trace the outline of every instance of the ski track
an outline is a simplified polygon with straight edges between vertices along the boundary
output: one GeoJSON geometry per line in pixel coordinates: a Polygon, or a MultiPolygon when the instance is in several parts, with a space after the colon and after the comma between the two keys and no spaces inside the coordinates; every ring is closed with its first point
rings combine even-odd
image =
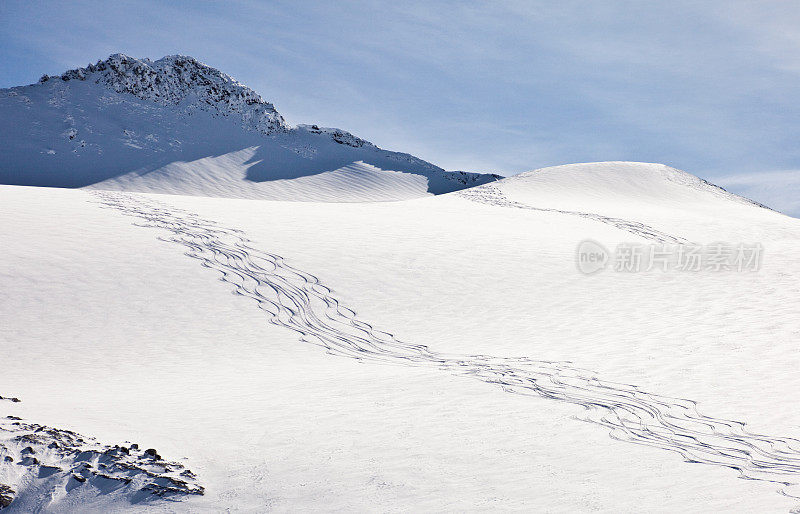
{"type": "Polygon", "coordinates": [[[603,380],[591,371],[577,367],[569,361],[545,361],[522,357],[494,357],[486,355],[461,355],[436,352],[425,346],[403,342],[359,319],[354,311],[340,304],[330,289],[312,275],[292,267],[282,257],[256,249],[240,230],[224,228],[212,221],[135,194],[93,190],[92,194],[104,206],[142,220],[133,225],[165,229],[170,235],[158,239],[186,246],[188,256],[200,261],[203,266],[220,272],[223,280],[235,288],[234,293],[253,299],[268,316],[268,322],[299,332],[301,341],[323,347],[328,354],[377,363],[432,368],[498,385],[508,392],[551,399],[582,406],[585,410],[580,419],[606,427],[613,439],[660,448],[678,453],[688,462],[721,466],[737,470],[740,478],[776,483],[782,495],[800,499],[800,490],[795,487],[800,481],[800,439],[775,437],[748,432],[743,422],[707,416],[698,412],[696,401],[646,392],[633,385],[603,380]]]}
{"type": "Polygon", "coordinates": [[[599,214],[538,207],[531,206],[520,202],[509,200],[499,188],[491,184],[487,184],[456,192],[457,195],[472,201],[485,204],[503,207],[515,208],[545,212],[550,212],[581,217],[611,225],[619,229],[647,239],[661,243],[680,244],[690,244],[689,240],[667,234],[645,224],[644,223],[599,215],[599,214]]]}

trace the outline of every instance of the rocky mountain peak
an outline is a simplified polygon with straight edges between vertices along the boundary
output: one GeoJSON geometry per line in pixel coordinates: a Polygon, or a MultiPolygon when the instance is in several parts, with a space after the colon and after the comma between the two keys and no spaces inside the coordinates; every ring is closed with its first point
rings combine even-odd
{"type": "Polygon", "coordinates": [[[117,53],[88,66],[67,71],[59,76],[43,76],[39,82],[43,83],[53,80],[70,81],[74,80],[89,81],[104,85],[119,93],[128,93],[142,99],[156,102],[163,105],[174,105],[189,104],[225,116],[239,116],[246,128],[266,134],[287,131],[286,122],[272,104],[263,100],[256,92],[220,71],[204,64],[189,56],[179,55],[166,56],[155,61],[134,58],[121,53],[117,53]]]}

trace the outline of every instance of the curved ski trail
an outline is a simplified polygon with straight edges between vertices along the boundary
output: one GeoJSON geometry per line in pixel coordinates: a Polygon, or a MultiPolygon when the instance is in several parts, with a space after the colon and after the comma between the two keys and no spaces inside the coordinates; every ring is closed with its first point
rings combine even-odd
{"type": "Polygon", "coordinates": [[[457,195],[472,201],[489,205],[545,212],[551,212],[580,217],[604,223],[615,227],[619,229],[647,239],[666,244],[690,244],[688,240],[662,232],[644,223],[579,211],[570,211],[552,208],[536,207],[515,201],[509,200],[499,188],[491,184],[486,184],[456,192],[457,195]]]}
{"type": "Polygon", "coordinates": [[[591,371],[577,367],[568,361],[546,361],[523,357],[508,358],[483,355],[462,355],[437,352],[425,346],[404,342],[358,318],[355,312],[340,303],[329,288],[313,275],[293,267],[280,256],[255,249],[241,231],[222,227],[212,221],[134,194],[102,191],[92,191],[102,204],[143,221],[134,225],[164,229],[171,234],[162,240],[180,244],[188,249],[186,254],[222,274],[222,279],[234,287],[235,293],[253,299],[268,315],[269,322],[296,331],[302,341],[323,347],[329,354],[380,363],[432,368],[498,385],[508,392],[547,398],[583,406],[586,412],[583,420],[607,427],[612,438],[676,452],[689,462],[728,467],[738,471],[741,478],[779,483],[781,494],[800,499],[800,490],[794,487],[800,482],[800,439],[755,434],[747,431],[743,422],[702,415],[693,400],[646,392],[634,385],[604,380],[591,371]]]}

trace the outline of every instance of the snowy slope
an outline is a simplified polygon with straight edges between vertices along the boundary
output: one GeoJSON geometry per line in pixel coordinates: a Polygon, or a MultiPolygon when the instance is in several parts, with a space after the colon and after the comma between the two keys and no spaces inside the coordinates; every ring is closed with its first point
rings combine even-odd
{"type": "Polygon", "coordinates": [[[720,206],[733,206],[737,204],[760,205],[747,199],[729,193],[720,188],[684,171],[660,164],[629,162],[602,162],[564,165],[535,170],[505,179],[498,185],[513,198],[535,203],[541,207],[550,207],[579,209],[582,204],[589,211],[601,210],[611,214],[607,207],[618,203],[620,211],[648,206],[668,209],[691,210],[700,212],[713,210],[720,206]]]}
{"type": "Polygon", "coordinates": [[[0,183],[60,187],[83,187],[226,197],[337,201],[392,200],[444,193],[495,180],[497,176],[449,172],[411,155],[383,150],[345,131],[309,125],[288,127],[273,105],[223,73],[184,56],[169,56],[153,62],[116,54],[103,61],[53,77],[44,76],[38,84],[0,90],[0,136],[3,140],[0,183]]]}
{"type": "Polygon", "coordinates": [[[730,193],[691,174],[660,164],[628,162],[603,162],[564,165],[535,170],[465,191],[466,195],[489,203],[514,204],[521,208],[560,211],[567,215],[590,217],[615,225],[633,221],[627,229],[652,233],[654,241],[709,243],[715,240],[736,242],[755,241],[762,237],[761,230],[770,224],[753,227],[752,219],[775,219],[774,212],[758,203],[730,193]],[[741,217],[748,220],[737,226],[736,220],[741,217]],[[752,236],[742,238],[752,231],[752,236]]]}
{"type": "Polygon", "coordinates": [[[325,511],[786,512],[798,506],[797,488],[800,434],[797,338],[800,222],[719,191],[689,176],[654,164],[599,163],[544,170],[454,194],[387,203],[294,203],[173,195],[126,194],[0,186],[1,243],[6,250],[0,274],[7,300],[0,304],[0,340],[5,350],[0,395],[20,397],[21,403],[0,402],[0,413],[92,436],[108,445],[134,441],[190,468],[206,492],[167,503],[153,497],[132,504],[121,487],[115,496],[85,485],[67,491],[59,482],[25,495],[32,504],[55,510],[325,511]],[[690,241],[760,242],[764,247],[763,268],[752,273],[604,272],[588,276],[575,269],[575,247],[587,237],[611,248],[620,243],[652,243],[665,236],[690,241]],[[746,422],[747,432],[725,419],[746,422]]]}

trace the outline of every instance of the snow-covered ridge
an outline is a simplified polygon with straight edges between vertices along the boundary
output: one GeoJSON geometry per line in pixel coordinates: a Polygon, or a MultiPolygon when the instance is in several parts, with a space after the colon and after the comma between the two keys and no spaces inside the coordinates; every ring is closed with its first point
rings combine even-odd
{"type": "Polygon", "coordinates": [[[724,212],[729,219],[751,216],[770,218],[775,212],[756,202],[729,192],[720,187],[689,173],[663,164],[636,162],[611,161],[562,165],[538,169],[461,191],[459,196],[476,202],[500,207],[552,213],[591,220],[612,226],[643,239],[665,244],[692,244],[703,240],[708,235],[697,222],[697,216],[717,216],[724,212]],[[671,218],[670,224],[663,223],[664,215],[671,218]]]}
{"type": "Polygon", "coordinates": [[[39,82],[44,83],[51,80],[89,80],[99,84],[103,84],[120,93],[130,93],[142,99],[156,102],[163,105],[176,105],[186,101],[215,113],[227,116],[240,115],[244,128],[267,134],[288,130],[285,121],[271,103],[265,101],[254,91],[222,72],[197,61],[194,57],[179,55],[166,56],[155,61],[133,58],[119,52],[86,67],[69,70],[58,76],[44,75],[39,82]]]}
{"type": "Polygon", "coordinates": [[[657,163],[615,161],[569,164],[543,168],[519,174],[504,181],[512,188],[527,187],[538,190],[547,189],[566,191],[570,194],[584,194],[588,197],[610,200],[614,197],[618,197],[647,203],[672,201],[676,203],[686,202],[686,194],[707,194],[718,199],[765,208],[762,204],[729,192],[723,188],[685,171],[657,163]]]}
{"type": "Polygon", "coordinates": [[[492,173],[481,173],[462,171],[458,171],[448,171],[444,172],[444,176],[449,180],[453,181],[468,187],[472,187],[501,180],[505,177],[492,173]]]}
{"type": "Polygon", "coordinates": [[[336,128],[321,127],[316,125],[299,124],[296,129],[299,131],[304,131],[313,134],[323,134],[327,135],[333,140],[338,143],[357,148],[365,147],[370,148],[375,148],[375,145],[368,141],[358,137],[346,131],[336,128]]]}
{"type": "Polygon", "coordinates": [[[327,201],[389,201],[445,193],[497,180],[494,175],[448,171],[410,154],[383,149],[342,129],[310,125],[288,126],[274,105],[229,76],[188,56],[174,55],[152,61],[115,53],[105,60],[55,76],[43,76],[39,83],[0,90],[0,136],[9,150],[0,164],[0,183],[57,187],[94,187],[105,189],[280,200],[327,201]]]}
{"type": "MultiPolygon", "coordinates": [[[[266,102],[258,93],[217,69],[202,63],[190,56],[180,55],[166,56],[155,61],[145,58],[139,59],[120,53],[116,53],[94,64],[66,71],[60,75],[43,75],[39,81],[40,85],[52,80],[70,81],[74,80],[89,81],[107,86],[118,93],[129,93],[141,99],[155,102],[162,105],[179,105],[185,102],[187,108],[198,107],[222,116],[240,116],[244,128],[268,135],[290,130],[283,117],[270,102],[266,102]]],[[[317,134],[324,134],[337,143],[358,148],[363,147],[376,147],[370,142],[338,128],[321,128],[317,125],[298,125],[297,130],[317,134]]]]}

